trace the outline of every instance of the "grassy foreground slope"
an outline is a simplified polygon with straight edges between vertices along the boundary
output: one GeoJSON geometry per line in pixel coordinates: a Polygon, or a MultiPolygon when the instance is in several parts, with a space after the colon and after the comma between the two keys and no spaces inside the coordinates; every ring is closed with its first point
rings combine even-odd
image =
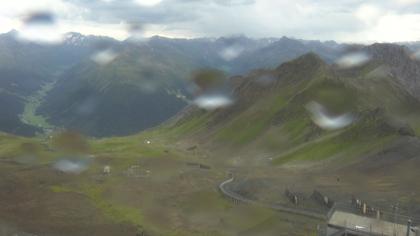
{"type": "Polygon", "coordinates": [[[150,131],[138,135],[120,138],[112,138],[96,140],[87,140],[75,134],[59,134],[50,140],[30,139],[7,135],[2,135],[0,139],[0,169],[1,173],[0,214],[1,221],[14,226],[21,232],[46,235],[219,235],[253,235],[262,233],[268,235],[313,235],[317,221],[290,216],[252,205],[237,205],[222,196],[217,189],[218,184],[227,178],[225,169],[212,162],[200,151],[191,152],[172,144],[158,132],[150,131]],[[88,160],[88,169],[80,173],[60,172],[53,166],[61,159],[81,159],[88,160]],[[104,165],[111,165],[111,174],[103,174],[104,165]],[[202,170],[196,163],[209,167],[202,170]],[[297,229],[294,224],[302,224],[297,229]],[[34,157],[28,158],[30,152],[34,157]]]}

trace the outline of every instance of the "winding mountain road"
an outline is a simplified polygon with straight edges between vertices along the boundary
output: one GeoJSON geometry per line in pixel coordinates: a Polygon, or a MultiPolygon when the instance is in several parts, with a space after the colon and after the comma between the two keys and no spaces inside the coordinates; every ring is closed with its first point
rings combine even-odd
{"type": "Polygon", "coordinates": [[[225,187],[230,183],[234,181],[234,177],[231,178],[223,182],[219,185],[219,189],[223,195],[227,196],[227,197],[237,201],[255,205],[263,207],[272,209],[273,210],[280,211],[288,213],[300,215],[317,219],[322,220],[327,220],[327,215],[322,214],[307,210],[294,208],[283,205],[277,204],[267,204],[261,203],[257,201],[249,199],[239,194],[229,190],[229,189],[225,187]]]}

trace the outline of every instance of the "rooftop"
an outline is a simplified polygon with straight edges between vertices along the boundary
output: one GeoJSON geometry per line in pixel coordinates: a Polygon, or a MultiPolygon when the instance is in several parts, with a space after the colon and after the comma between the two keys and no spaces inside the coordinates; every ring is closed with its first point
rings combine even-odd
{"type": "MultiPolygon", "coordinates": [[[[351,213],[340,211],[335,211],[328,222],[328,225],[332,227],[349,229],[353,231],[364,233],[363,235],[378,235],[401,236],[406,236],[407,230],[407,225],[395,223],[374,218],[363,216],[358,215],[351,213]]],[[[410,236],[416,236],[415,232],[410,232],[410,236]]]]}

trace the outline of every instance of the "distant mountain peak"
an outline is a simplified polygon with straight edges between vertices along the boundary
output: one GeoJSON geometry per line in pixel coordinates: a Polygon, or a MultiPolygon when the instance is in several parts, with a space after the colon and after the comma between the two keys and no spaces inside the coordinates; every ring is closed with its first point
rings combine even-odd
{"type": "Polygon", "coordinates": [[[408,92],[419,100],[420,100],[420,94],[419,96],[420,86],[420,81],[418,76],[420,73],[420,61],[414,57],[407,47],[395,44],[385,43],[376,43],[366,47],[364,49],[372,58],[373,62],[381,64],[389,69],[391,75],[400,83],[405,87],[408,92]]]}
{"type": "Polygon", "coordinates": [[[84,35],[78,32],[67,32],[65,35],[68,37],[86,37],[84,35]]]}
{"type": "Polygon", "coordinates": [[[324,63],[324,62],[319,55],[313,52],[308,52],[310,53],[307,53],[297,58],[296,60],[307,60],[315,62],[319,62],[324,63]]]}
{"type": "Polygon", "coordinates": [[[7,32],[8,33],[0,34],[4,37],[9,39],[11,39],[9,38],[16,39],[17,35],[18,37],[19,32],[17,30],[13,29],[7,32]]]}
{"type": "Polygon", "coordinates": [[[300,66],[303,66],[318,67],[322,65],[326,65],[326,64],[317,54],[313,52],[309,52],[291,61],[280,65],[277,69],[282,69],[282,68],[287,66],[294,65],[301,67],[301,69],[305,68],[300,66]]]}
{"type": "Polygon", "coordinates": [[[387,54],[391,55],[400,54],[407,54],[409,50],[408,49],[407,47],[395,44],[387,43],[376,43],[371,45],[366,48],[369,52],[375,55],[382,54],[387,54]]]}
{"type": "Polygon", "coordinates": [[[154,40],[168,40],[171,39],[163,36],[158,35],[154,35],[149,39],[154,40]]]}
{"type": "Polygon", "coordinates": [[[406,67],[410,65],[412,66],[416,66],[420,65],[420,64],[417,60],[413,60],[410,50],[405,46],[395,44],[385,43],[375,43],[364,48],[364,51],[366,51],[372,59],[381,63],[384,63],[390,66],[402,66],[406,67]]]}
{"type": "Polygon", "coordinates": [[[11,30],[5,34],[9,35],[15,35],[19,33],[16,29],[13,29],[11,30]]]}
{"type": "Polygon", "coordinates": [[[297,42],[301,41],[290,37],[284,36],[282,36],[279,40],[279,41],[286,42],[288,41],[293,42],[297,42]]]}
{"type": "Polygon", "coordinates": [[[84,44],[86,42],[87,38],[87,37],[79,33],[75,32],[68,32],[70,33],[66,33],[64,37],[65,38],[64,42],[67,44],[75,45],[79,46],[84,44]]]}

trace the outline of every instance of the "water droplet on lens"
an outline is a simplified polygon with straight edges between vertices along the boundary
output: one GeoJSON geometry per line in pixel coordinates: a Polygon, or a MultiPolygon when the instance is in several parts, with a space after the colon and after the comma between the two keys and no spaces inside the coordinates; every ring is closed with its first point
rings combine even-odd
{"type": "Polygon", "coordinates": [[[56,22],[54,15],[48,12],[44,11],[40,11],[38,12],[34,12],[26,16],[22,19],[22,23],[23,23],[22,27],[17,35],[17,39],[23,41],[27,41],[42,44],[54,44],[61,43],[65,37],[60,33],[59,28],[56,22]]]}
{"type": "Polygon", "coordinates": [[[233,100],[228,96],[221,94],[215,94],[211,95],[202,95],[197,97],[193,102],[196,105],[201,108],[208,110],[213,110],[215,109],[227,107],[233,104],[233,100]]]}
{"type": "Polygon", "coordinates": [[[225,48],[221,51],[219,52],[219,56],[225,60],[228,61],[230,61],[238,57],[243,53],[244,49],[243,47],[237,45],[233,45],[225,48]]]}
{"type": "Polygon", "coordinates": [[[226,77],[224,73],[222,71],[210,69],[203,69],[193,73],[192,80],[194,84],[198,87],[200,91],[197,92],[203,92],[219,88],[223,86],[226,81],[226,77]]]}
{"type": "Polygon", "coordinates": [[[336,63],[340,68],[345,69],[349,69],[349,68],[361,66],[365,64],[370,60],[370,56],[367,54],[363,52],[352,52],[354,53],[350,53],[343,56],[336,61],[336,63]]]}
{"type": "Polygon", "coordinates": [[[59,160],[53,164],[53,168],[66,173],[76,174],[80,174],[82,172],[87,170],[89,166],[90,162],[89,160],[82,158],[67,158],[59,160]]]}
{"type": "Polygon", "coordinates": [[[68,131],[64,131],[53,136],[51,141],[54,148],[58,149],[58,150],[70,153],[85,153],[89,150],[89,146],[87,141],[85,137],[79,133],[78,132],[68,131]]]}
{"type": "Polygon", "coordinates": [[[29,25],[30,24],[54,24],[55,22],[55,18],[52,14],[48,12],[41,11],[39,12],[34,12],[26,16],[23,20],[24,23],[29,25]]]}
{"type": "Polygon", "coordinates": [[[117,52],[115,50],[111,49],[105,49],[100,51],[99,51],[92,55],[91,59],[96,63],[99,65],[104,66],[110,63],[115,60],[118,56],[117,52]]]}
{"type": "Polygon", "coordinates": [[[321,128],[329,130],[331,130],[343,128],[353,123],[354,119],[354,117],[352,114],[348,113],[343,114],[334,116],[329,114],[329,113],[325,107],[317,102],[311,101],[306,105],[306,109],[311,113],[311,117],[314,123],[321,128]]]}
{"type": "Polygon", "coordinates": [[[148,41],[148,39],[146,36],[145,26],[144,25],[140,23],[133,22],[128,24],[127,29],[129,36],[128,40],[132,42],[141,42],[143,43],[148,41]]]}

